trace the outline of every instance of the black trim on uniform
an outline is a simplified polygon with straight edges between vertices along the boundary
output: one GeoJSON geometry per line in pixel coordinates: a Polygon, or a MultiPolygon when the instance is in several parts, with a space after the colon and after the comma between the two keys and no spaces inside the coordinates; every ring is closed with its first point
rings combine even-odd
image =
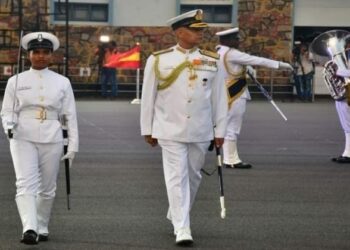
{"type": "Polygon", "coordinates": [[[233,84],[229,87],[228,88],[228,92],[231,98],[232,98],[238,94],[247,84],[247,82],[245,78],[241,78],[234,84],[233,84]]]}

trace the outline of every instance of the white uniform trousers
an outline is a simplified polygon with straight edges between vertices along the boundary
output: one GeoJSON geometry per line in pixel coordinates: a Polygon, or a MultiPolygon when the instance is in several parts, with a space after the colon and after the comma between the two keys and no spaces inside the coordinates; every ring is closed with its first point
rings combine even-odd
{"type": "Polygon", "coordinates": [[[205,156],[210,142],[190,143],[185,143],[159,139],[159,144],[162,148],[162,152],[163,166],[169,206],[170,217],[175,230],[176,231],[181,228],[190,228],[190,211],[195,199],[196,194],[200,185],[202,176],[200,171],[204,164],[205,160],[205,156]]]}
{"type": "Polygon", "coordinates": [[[23,140],[11,139],[10,142],[10,148],[16,176],[16,200],[23,227],[23,232],[24,232],[30,229],[40,233],[48,233],[47,228],[51,211],[53,200],[55,196],[57,176],[59,171],[60,161],[63,151],[63,143],[37,143],[23,140]]]}
{"type": "Polygon", "coordinates": [[[237,164],[241,161],[238,155],[237,144],[237,140],[240,133],[243,121],[243,117],[246,110],[246,106],[247,98],[238,98],[232,103],[231,107],[228,112],[227,130],[226,131],[225,140],[223,146],[223,164],[237,164]]]}
{"type": "Polygon", "coordinates": [[[335,101],[335,104],[339,119],[342,127],[345,134],[345,140],[346,138],[345,144],[345,148],[343,153],[342,156],[350,157],[350,108],[346,100],[342,101],[335,101]]]}

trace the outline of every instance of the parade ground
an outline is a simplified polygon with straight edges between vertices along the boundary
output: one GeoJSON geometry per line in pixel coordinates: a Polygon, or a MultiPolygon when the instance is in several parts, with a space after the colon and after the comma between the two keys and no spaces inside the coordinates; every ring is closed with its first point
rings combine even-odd
{"type": "MultiPolygon", "coordinates": [[[[217,172],[210,176],[203,175],[202,183],[191,213],[191,226],[195,249],[266,250],[350,250],[350,165],[335,164],[329,159],[340,155],[343,151],[345,138],[339,123],[333,100],[317,100],[312,103],[275,101],[289,120],[285,122],[268,101],[255,100],[248,103],[238,147],[241,159],[254,165],[251,170],[223,169],[225,198],[227,213],[225,220],[220,218],[219,187],[217,172]]],[[[70,201],[71,209],[67,211],[64,168],[60,171],[57,193],[50,226],[50,240],[35,246],[29,246],[19,243],[22,228],[15,202],[15,177],[10,155],[8,141],[4,133],[0,133],[0,250],[31,249],[49,250],[170,249],[180,249],[174,243],[173,229],[166,217],[168,207],[162,168],[160,147],[151,148],[140,135],[139,117],[140,105],[131,104],[129,100],[78,100],[77,105],[80,140],[80,149],[71,168],[71,190],[70,201]]],[[[208,152],[205,169],[210,172],[217,168],[215,152],[208,152]]]]}

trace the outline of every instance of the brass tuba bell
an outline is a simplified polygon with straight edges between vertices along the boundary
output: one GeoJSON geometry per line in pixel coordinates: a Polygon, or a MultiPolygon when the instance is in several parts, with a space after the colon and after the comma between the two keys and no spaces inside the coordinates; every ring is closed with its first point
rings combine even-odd
{"type": "Polygon", "coordinates": [[[310,51],[312,52],[314,61],[324,66],[323,76],[327,87],[330,92],[331,96],[336,100],[342,100],[346,98],[346,87],[350,82],[350,77],[344,77],[339,75],[339,72],[349,72],[348,57],[346,53],[346,46],[350,41],[350,32],[343,30],[331,30],[321,34],[314,39],[310,46],[310,51]]]}

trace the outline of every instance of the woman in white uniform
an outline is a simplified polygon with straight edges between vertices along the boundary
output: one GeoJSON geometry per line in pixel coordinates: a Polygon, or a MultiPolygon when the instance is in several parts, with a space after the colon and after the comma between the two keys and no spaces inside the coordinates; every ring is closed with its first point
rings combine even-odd
{"type": "Polygon", "coordinates": [[[58,37],[46,32],[35,32],[25,35],[22,39],[22,47],[28,51],[28,56],[31,63],[30,69],[12,77],[8,80],[4,96],[1,113],[2,122],[5,132],[9,136],[10,147],[16,178],[16,202],[23,227],[22,244],[36,244],[40,241],[47,241],[49,233],[48,228],[52,206],[55,198],[56,184],[60,164],[60,160],[69,159],[71,165],[78,148],[78,133],[75,102],[70,80],[48,69],[52,56],[52,52],[60,47],[58,37]],[[64,116],[68,129],[68,151],[63,157],[63,140],[62,129],[60,121],[64,116]]]}

